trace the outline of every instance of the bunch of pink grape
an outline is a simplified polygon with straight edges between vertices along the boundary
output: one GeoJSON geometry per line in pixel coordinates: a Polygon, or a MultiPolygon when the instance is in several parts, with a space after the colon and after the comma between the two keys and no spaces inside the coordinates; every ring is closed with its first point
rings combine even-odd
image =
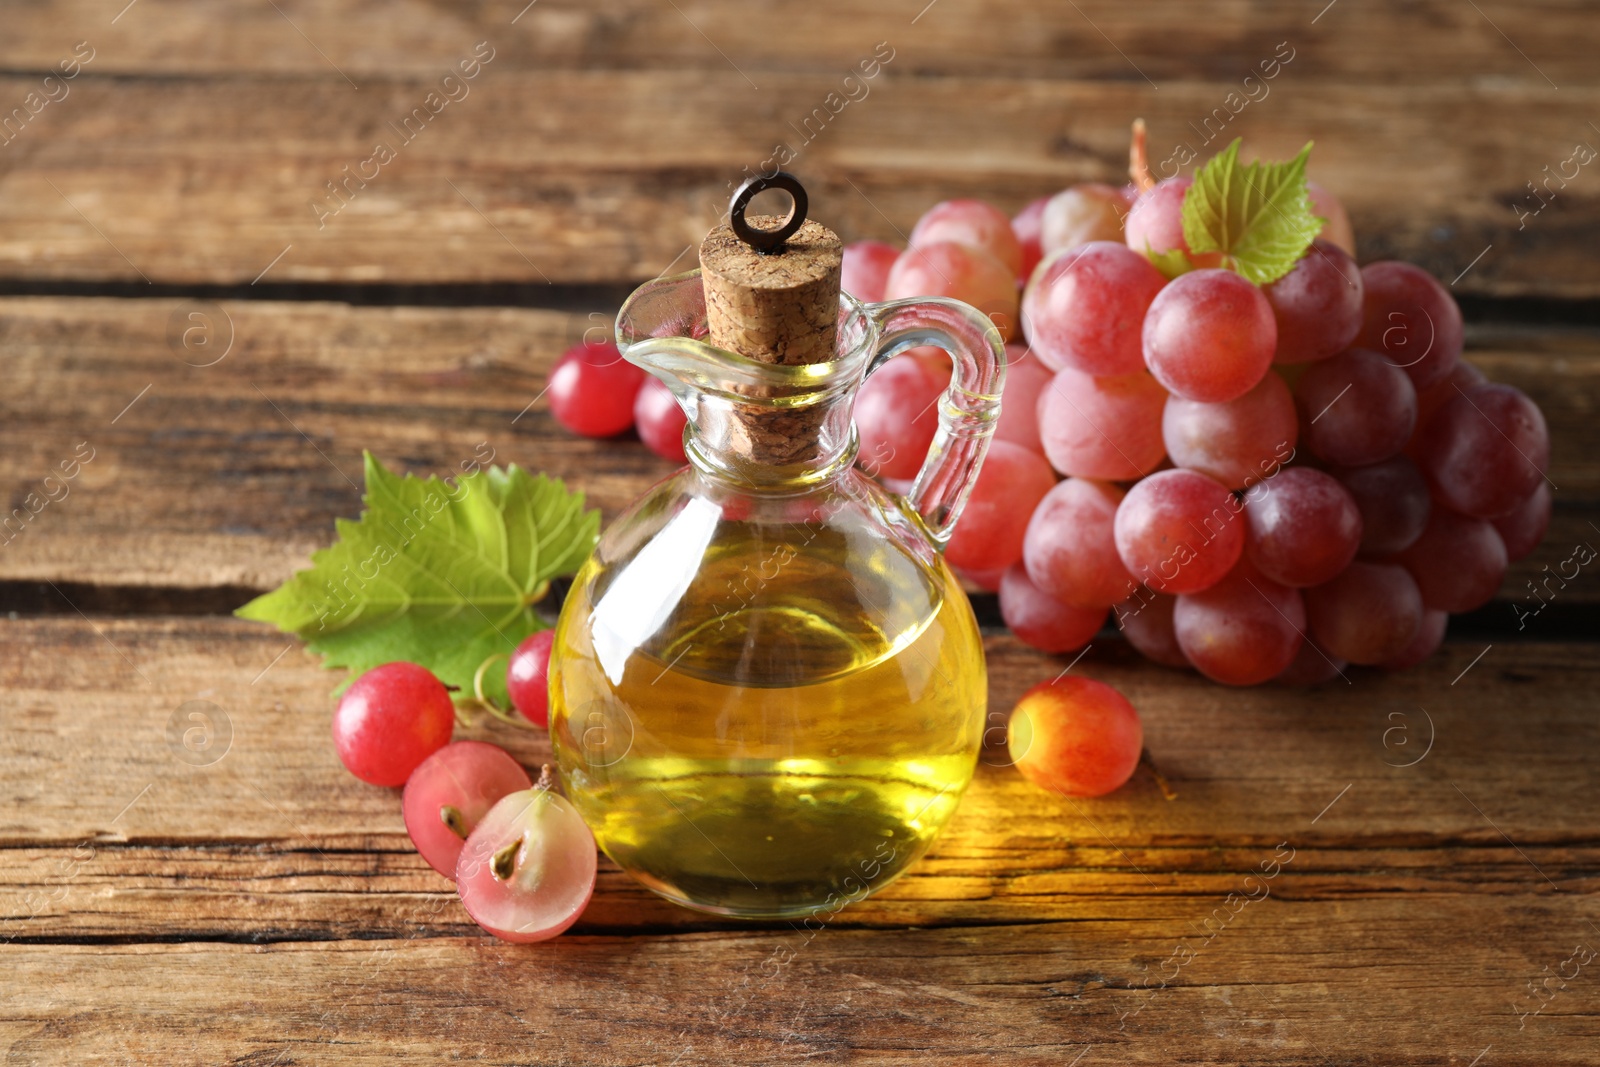
{"type": "MultiPolygon", "coordinates": [[[[1176,178],[1139,190],[1089,184],[1032,202],[1013,219],[981,200],[953,200],[936,205],[916,224],[905,252],[879,242],[852,243],[845,251],[845,289],[862,301],[949,295],[988,312],[1009,344],[1001,418],[985,466],[947,549],[947,559],[970,583],[998,591],[1003,618],[1022,641],[1051,653],[1081,649],[1113,614],[1127,640],[1151,660],[1240,686],[1278,679],[1310,685],[1340,675],[1348,663],[1398,668],[1418,664],[1441,644],[1448,613],[1471,611],[1495,596],[1509,563],[1532,552],[1549,525],[1548,434],[1540,408],[1515,387],[1492,383],[1462,358],[1462,317],[1449,292],[1421,268],[1394,261],[1357,266],[1349,220],[1337,200],[1312,182],[1309,192],[1323,232],[1287,274],[1262,287],[1186,248],[1180,212],[1191,179],[1176,178]],[[1196,268],[1168,280],[1148,255],[1183,251],[1196,268]]],[[[936,403],[949,378],[939,355],[918,351],[893,360],[864,384],[856,411],[862,465],[889,483],[914,476],[936,430],[936,403]]]]}

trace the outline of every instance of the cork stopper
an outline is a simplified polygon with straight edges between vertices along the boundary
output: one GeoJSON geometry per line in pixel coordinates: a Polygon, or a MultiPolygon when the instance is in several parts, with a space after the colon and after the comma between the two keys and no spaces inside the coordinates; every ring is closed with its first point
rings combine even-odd
{"type": "MultiPolygon", "coordinates": [[[[761,363],[790,366],[835,360],[841,284],[842,246],[836,234],[818,223],[805,220],[806,196],[793,177],[782,172],[745,183],[735,195],[729,221],[714,228],[703,241],[699,251],[711,344],[761,363]],[[766,187],[787,189],[796,203],[787,217],[744,215],[749,198],[766,187]]],[[[727,443],[745,459],[772,464],[801,463],[817,455],[819,426],[825,413],[821,406],[781,410],[753,405],[736,405],[727,443]]]]}

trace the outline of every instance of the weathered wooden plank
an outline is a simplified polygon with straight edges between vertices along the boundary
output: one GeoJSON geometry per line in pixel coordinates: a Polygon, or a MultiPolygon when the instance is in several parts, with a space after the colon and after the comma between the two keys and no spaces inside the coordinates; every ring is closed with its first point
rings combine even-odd
{"type": "MultiPolygon", "coordinates": [[[[358,513],[361,449],[370,449],[391,465],[441,475],[490,448],[499,462],[515,461],[569,479],[610,517],[670,468],[631,439],[597,442],[575,438],[556,425],[540,395],[549,366],[565,344],[610,321],[614,308],[585,315],[509,309],[354,308],[343,305],[226,301],[212,344],[223,344],[230,327],[234,346],[215,366],[195,367],[220,350],[169,345],[170,324],[204,308],[191,301],[0,298],[0,345],[9,373],[0,404],[0,485],[14,509],[85,442],[94,452],[62,499],[48,504],[0,547],[0,578],[126,586],[271,588],[332,537],[334,518],[358,513]]],[[[1600,403],[1600,336],[1593,331],[1501,328],[1473,332],[1470,355],[1492,376],[1524,388],[1541,404],[1550,422],[1557,517],[1547,542],[1507,576],[1502,599],[1519,604],[1546,566],[1558,567],[1579,541],[1594,541],[1600,514],[1600,448],[1594,415],[1600,403]]],[[[1556,596],[1560,604],[1600,601],[1600,586],[1586,570],[1556,596]]]]}
{"type": "MultiPolygon", "coordinates": [[[[1281,74],[1274,94],[1209,132],[1204,124],[1235,87],[1229,81],[1103,82],[923,77],[886,69],[868,98],[805,123],[838,87],[838,74],[766,73],[757,92],[735,70],[524,72],[494,61],[409,135],[398,127],[437,86],[437,76],[374,76],[358,91],[337,76],[122,79],[81,74],[68,98],[42,109],[8,147],[0,185],[0,278],[249,283],[265,272],[271,281],[414,282],[527,281],[587,282],[650,277],[667,268],[710,227],[744,168],[759,169],[781,141],[800,153],[791,166],[809,185],[814,214],[850,236],[897,237],[934,201],[957,195],[988,196],[1010,210],[1078,179],[1122,180],[1130,119],[1145,115],[1157,164],[1188,144],[1208,154],[1236,134],[1267,157],[1291,154],[1310,138],[1319,143],[1312,173],[1347,200],[1365,258],[1398,256],[1420,262],[1467,293],[1593,296],[1600,290],[1588,257],[1600,235],[1600,200],[1580,163],[1537,217],[1530,190],[1595,135],[1587,117],[1600,111],[1600,89],[1493,82],[1472,87],[1296,84],[1281,74]]],[[[0,100],[24,99],[39,77],[0,76],[0,100]]]]}

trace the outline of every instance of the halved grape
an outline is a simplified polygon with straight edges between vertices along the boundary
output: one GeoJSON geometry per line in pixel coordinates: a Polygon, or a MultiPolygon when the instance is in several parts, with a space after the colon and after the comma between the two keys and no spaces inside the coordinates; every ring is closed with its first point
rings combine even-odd
{"type": "Polygon", "coordinates": [[[999,588],[999,602],[1002,618],[1018,639],[1032,647],[1048,653],[1063,653],[1080,649],[1089,642],[1105,623],[1108,610],[1104,607],[1088,609],[1065,604],[1042,591],[1030,580],[1024,567],[1019,562],[1006,571],[999,588]]]}
{"type": "Polygon", "coordinates": [[[1409,438],[1416,419],[1416,393],[1405,373],[1374,352],[1354,347],[1334,357],[1310,365],[1303,372],[1294,390],[1303,441],[1313,454],[1327,462],[1347,466],[1360,466],[1379,462],[1399,453],[1409,438]]]}
{"type": "Polygon", "coordinates": [[[1384,556],[1402,551],[1415,542],[1425,527],[1432,507],[1425,478],[1411,460],[1403,454],[1376,464],[1351,468],[1337,468],[1331,471],[1351,495],[1361,515],[1362,525],[1360,552],[1367,555],[1384,556]]]}
{"type": "Polygon", "coordinates": [[[1303,591],[1310,634],[1328,654],[1358,664],[1375,665],[1400,655],[1415,638],[1422,622],[1424,604],[1416,583],[1403,566],[1356,561],[1328,583],[1303,591]]]}
{"type": "Polygon", "coordinates": [[[1492,521],[1504,544],[1509,562],[1515,562],[1529,555],[1543,539],[1548,529],[1552,511],[1552,497],[1548,484],[1542,481],[1533,493],[1513,511],[1492,521]]]}
{"type": "Polygon", "coordinates": [[[596,878],[597,856],[593,836],[570,801],[546,788],[534,788],[506,795],[489,810],[468,838],[458,860],[456,878],[459,897],[470,916],[485,930],[503,940],[520,943],[542,941],[559,935],[575,922],[590,901],[596,878]]]}
{"type": "Polygon", "coordinates": [[[1022,557],[1031,581],[1047,595],[1075,607],[1103,609],[1128,597],[1137,585],[1119,557],[1114,534],[1114,520],[1124,492],[1114,486],[1085,479],[1070,478],[1054,486],[1037,505],[1027,525],[1022,557]]]}
{"type": "Polygon", "coordinates": [[[1348,347],[1359,333],[1363,319],[1363,289],[1361,272],[1355,261],[1338,246],[1325,240],[1317,240],[1289,273],[1262,288],[1273,311],[1278,331],[1274,363],[1285,364],[1309,362],[1331,357],[1348,347]]]}
{"type": "Polygon", "coordinates": [[[1246,553],[1252,562],[1266,577],[1291,587],[1308,587],[1331,580],[1355,558],[1361,539],[1362,521],[1357,505],[1340,483],[1324,472],[1304,467],[1287,468],[1246,497],[1245,508],[1248,535],[1246,553]]]}
{"type": "Polygon", "coordinates": [[[1119,242],[1093,241],[1064,251],[1048,260],[1032,277],[1023,295],[1022,311],[1026,332],[1034,351],[1048,365],[1057,369],[1068,367],[1097,376],[1131,374],[1143,369],[1142,330],[1148,308],[1167,282],[1149,261],[1119,242]]]}
{"type": "Polygon", "coordinates": [[[992,442],[976,483],[957,522],[944,556],[952,566],[973,572],[990,572],[1009,567],[1021,559],[1026,525],[1019,517],[1030,514],[1056,481],[1047,462],[1036,453],[1006,442],[992,442]]]}
{"type": "Polygon", "coordinates": [[[889,272],[900,255],[900,250],[884,242],[865,239],[845,245],[842,251],[841,289],[859,301],[870,303],[883,301],[889,272]]]}
{"type": "Polygon", "coordinates": [[[899,257],[889,274],[885,287],[885,300],[894,300],[917,297],[948,297],[968,303],[989,317],[1005,340],[1010,340],[1017,327],[1019,299],[1014,271],[983,249],[951,241],[939,241],[909,249],[899,257]]]}
{"type": "Polygon", "coordinates": [[[1152,374],[1171,392],[1195,401],[1222,402],[1244,395],[1266,375],[1277,346],[1277,328],[1272,309],[1262,291],[1242,276],[1223,269],[1200,269],[1179,276],[1160,291],[1151,304],[1142,328],[1143,357],[1152,374]]]}
{"type": "Polygon", "coordinates": [[[1542,482],[1549,462],[1550,437],[1540,408],[1521,391],[1504,384],[1490,384],[1477,387],[1444,403],[1434,415],[1422,443],[1418,462],[1437,499],[1455,511],[1488,519],[1510,513],[1526,500],[1542,482]]]}
{"type": "Polygon", "coordinates": [[[450,743],[426,759],[409,777],[402,796],[402,811],[407,832],[419,853],[434,870],[454,880],[458,860],[466,839],[496,802],[506,795],[531,788],[532,782],[526,771],[502,748],[482,741],[466,740],[450,743]]]}
{"type": "Polygon", "coordinates": [[[1168,395],[1149,373],[1097,378],[1069,368],[1057,373],[1039,401],[1038,416],[1041,441],[1050,464],[1060,473],[1082,477],[1117,481],[1134,479],[1157,469],[1166,453],[1161,434],[1161,412],[1168,395]]]}
{"type": "Polygon", "coordinates": [[[940,242],[951,241],[981,249],[1005,265],[1014,279],[1022,273],[1022,255],[1020,243],[1012,227],[1011,219],[992,204],[977,199],[952,199],[935,204],[921,216],[911,232],[908,243],[913,249],[940,242]]]}
{"type": "Polygon", "coordinates": [[[1498,592],[1508,566],[1507,551],[1494,527],[1486,520],[1460,515],[1443,507],[1433,507],[1427,526],[1415,543],[1397,557],[1414,578],[1427,607],[1454,613],[1470,611],[1486,604],[1498,592]]]}
{"type": "Polygon", "coordinates": [[[1232,569],[1242,552],[1246,527],[1241,515],[1242,506],[1222,484],[1190,470],[1167,470],[1142,479],[1127,492],[1115,515],[1114,532],[1118,553],[1133,577],[1157,591],[1177,594],[1198,592],[1216,583],[1232,569]]]}
{"type": "Polygon", "coordinates": [[[1378,353],[1393,366],[1403,369],[1419,392],[1444,379],[1459,360],[1463,341],[1463,324],[1459,308],[1447,290],[1427,272],[1411,264],[1397,261],[1384,261],[1368,264],[1362,271],[1364,291],[1363,326],[1355,344],[1378,353]]]}
{"type": "Polygon", "coordinates": [[[1234,491],[1271,477],[1294,456],[1299,431],[1295,405],[1288,387],[1276,373],[1267,373],[1258,384],[1242,396],[1219,404],[1194,401],[1175,395],[1168,398],[1162,414],[1162,434],[1167,453],[1176,465],[1206,474],[1234,491]]]}
{"type": "Polygon", "coordinates": [[[1141,587],[1134,595],[1114,606],[1113,610],[1115,619],[1124,636],[1133,647],[1148,659],[1162,665],[1178,668],[1188,668],[1192,666],[1179,646],[1174,629],[1173,619],[1176,597],[1141,587]]]}
{"type": "Polygon", "coordinates": [[[1299,593],[1260,574],[1247,559],[1241,559],[1230,573],[1206,590],[1177,597],[1173,619],[1175,636],[1186,658],[1205,676],[1227,685],[1254,685],[1280,675],[1295,660],[1306,626],[1305,609],[1299,593]]]}

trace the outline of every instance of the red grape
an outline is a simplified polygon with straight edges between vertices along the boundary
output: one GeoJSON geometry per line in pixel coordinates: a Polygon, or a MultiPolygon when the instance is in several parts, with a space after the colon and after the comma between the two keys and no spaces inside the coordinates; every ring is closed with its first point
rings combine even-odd
{"type": "Polygon", "coordinates": [[[1447,402],[1480,385],[1488,384],[1487,376],[1472,364],[1463,359],[1457,362],[1445,379],[1418,393],[1418,417],[1412,436],[1406,447],[1406,452],[1414,458],[1420,455],[1420,443],[1433,416],[1447,402]]]}
{"type": "Polygon", "coordinates": [[[997,571],[1021,560],[1026,525],[1019,517],[1028,515],[1056,482],[1049,466],[1039,455],[1007,442],[991,442],[978,478],[946,548],[945,557],[952,566],[975,572],[997,571]]]}
{"type": "Polygon", "coordinates": [[[543,630],[525,638],[511,656],[507,668],[506,686],[512,703],[525,718],[542,728],[548,728],[549,666],[554,637],[554,630],[543,630]]]}
{"type": "Polygon", "coordinates": [[[1308,191],[1312,204],[1313,213],[1326,221],[1318,239],[1330,242],[1352,257],[1356,255],[1354,234],[1346,211],[1338,198],[1314,181],[1307,181],[1308,191]]]}
{"type": "Polygon", "coordinates": [[[1308,687],[1322,684],[1342,675],[1347,663],[1330,655],[1315,643],[1314,639],[1308,635],[1302,641],[1299,650],[1289,666],[1273,680],[1284,685],[1308,687]]]}
{"type": "Polygon", "coordinates": [[[1008,750],[1022,776],[1041,788],[1071,796],[1101,796],[1124,784],[1137,766],[1143,747],[1143,729],[1137,712],[1125,697],[1107,684],[1076,676],[1064,676],[1029,688],[1013,710],[1009,726],[1008,750]]]}
{"type": "MultiPolygon", "coordinates": [[[[1162,254],[1175,250],[1190,253],[1183,231],[1181,213],[1184,198],[1193,181],[1187,177],[1175,177],[1160,182],[1138,198],[1124,220],[1125,243],[1136,252],[1162,254]]],[[[1190,256],[1197,266],[1214,267],[1220,258],[1216,253],[1200,257],[1190,256]]]]}
{"type": "Polygon", "coordinates": [[[1008,344],[1006,348],[1008,364],[1002,398],[1001,412],[994,431],[994,439],[1016,444],[1043,455],[1038,421],[1039,399],[1054,378],[1054,372],[1043,365],[1031,351],[1018,344],[1008,344]]]}
{"type": "Polygon", "coordinates": [[[1473,388],[1442,404],[1432,419],[1420,447],[1419,464],[1437,500],[1454,510],[1478,517],[1494,517],[1512,512],[1541,485],[1549,460],[1549,435],[1541,410],[1527,395],[1509,385],[1493,384],[1473,388]]]}
{"type": "Polygon", "coordinates": [[[468,740],[449,743],[424,760],[406,781],[401,807],[407,832],[419,853],[435,871],[453,880],[461,850],[468,836],[495,803],[508,794],[530,788],[532,783],[526,771],[503,749],[481,741],[468,740]]]}
{"type": "Polygon", "coordinates": [[[1041,442],[1051,465],[1064,474],[1108,480],[1129,480],[1156,470],[1166,453],[1161,435],[1161,412],[1168,395],[1147,372],[1099,379],[1068,368],[1057,373],[1039,401],[1038,418],[1041,442]]]}
{"type": "Polygon", "coordinates": [[[1363,326],[1356,343],[1361,347],[1377,352],[1393,365],[1404,369],[1418,392],[1444,379],[1459,359],[1463,341],[1463,326],[1460,311],[1450,294],[1430,274],[1409,263],[1383,260],[1363,267],[1364,303],[1363,326]]]}
{"type": "Polygon", "coordinates": [[[1415,543],[1397,557],[1414,578],[1427,607],[1454,613],[1471,611],[1487,603],[1498,591],[1508,566],[1507,551],[1494,527],[1487,520],[1459,515],[1442,507],[1433,507],[1427,526],[1415,543]]]}
{"type": "Polygon", "coordinates": [[[684,439],[687,418],[670,389],[661,380],[651,376],[646,379],[635,398],[634,419],[637,431],[642,441],[650,450],[663,458],[679,463],[686,462],[684,439]]]}
{"type": "Polygon", "coordinates": [[[1095,240],[1055,256],[1038,271],[1023,293],[1022,312],[1027,335],[1037,356],[1054,369],[1068,367],[1097,376],[1131,374],[1143,369],[1142,330],[1148,308],[1166,283],[1150,261],[1119,243],[1095,240]]]}
{"type": "Polygon", "coordinates": [[[455,709],[448,690],[429,670],[413,662],[391,662],[366,671],[350,685],[339,701],[332,722],[333,739],[341,761],[357,777],[376,786],[401,786],[426,758],[449,742],[455,723],[455,709]]]}
{"type": "Polygon", "coordinates": [[[597,868],[597,856],[593,836],[570,801],[546,788],[535,788],[509,794],[496,803],[472,831],[461,852],[456,872],[457,889],[466,912],[485,930],[503,940],[520,943],[542,941],[559,935],[581,916],[593,892],[597,868]]]}
{"type": "Polygon", "coordinates": [[[635,398],[646,377],[641,369],[626,361],[612,342],[584,342],[569,348],[562,356],[551,373],[547,386],[551,409],[557,420],[570,431],[589,437],[602,438],[620,434],[633,426],[635,398]]]}
{"type": "Polygon", "coordinates": [[[1277,329],[1272,309],[1262,291],[1242,276],[1224,269],[1201,269],[1180,276],[1163,288],[1150,306],[1143,325],[1142,343],[1144,359],[1153,374],[1169,391],[1192,400],[1211,402],[1227,401],[1246,394],[1268,372],[1277,344],[1277,329]]]}
{"type": "Polygon", "coordinates": [[[1021,268],[1018,275],[1020,281],[1026,282],[1043,256],[1042,242],[1042,226],[1045,209],[1050,198],[1042,197],[1032,201],[1010,220],[1012,228],[1018,240],[1021,253],[1021,268]]]}
{"type": "Polygon", "coordinates": [[[1201,474],[1184,470],[1168,470],[1146,477],[1129,490],[1118,509],[1114,523],[1115,542],[1122,561],[1134,577],[1157,591],[1175,594],[1200,592],[1222,579],[1240,558],[1246,527],[1239,514],[1242,506],[1224,486],[1201,474]]]}
{"type": "Polygon", "coordinates": [[[866,303],[880,302],[885,299],[885,288],[890,271],[901,253],[893,246],[880,241],[864,240],[845,245],[842,251],[841,289],[857,300],[866,303]]]}
{"type": "Polygon", "coordinates": [[[1403,566],[1357,560],[1328,583],[1303,591],[1310,633],[1326,653],[1353,663],[1372,665],[1394,658],[1406,649],[1415,638],[1422,621],[1424,606],[1417,584],[1403,566]]]}
{"type": "Polygon", "coordinates": [[[1061,653],[1081,649],[1102,628],[1107,616],[1107,608],[1080,608],[1059,601],[1041,590],[1031,581],[1025,568],[1019,562],[1006,571],[999,588],[999,602],[1002,618],[1018,639],[1032,647],[1048,653],[1061,653]]]}
{"type": "Polygon", "coordinates": [[[1515,509],[1506,515],[1495,518],[1492,522],[1504,545],[1510,563],[1528,556],[1543,539],[1549,527],[1552,509],[1552,496],[1547,483],[1541,482],[1532,494],[1515,509]]]}
{"type": "Polygon", "coordinates": [[[1355,340],[1363,322],[1363,296],[1362,275],[1354,260],[1335,244],[1318,239],[1289,273],[1262,288],[1271,308],[1277,325],[1277,346],[1273,361],[1280,364],[1309,362],[1328,358],[1344,350],[1355,340]]]}
{"type": "Polygon", "coordinates": [[[1248,560],[1243,560],[1225,577],[1204,591],[1179,596],[1173,612],[1174,631],[1180,647],[1191,664],[1209,679],[1230,685],[1253,685],[1271,679],[1290,667],[1299,649],[1306,623],[1305,610],[1299,593],[1258,573],[1248,560]]]}
{"type": "Polygon", "coordinates": [[[1362,520],[1355,501],[1339,482],[1328,474],[1306,467],[1287,468],[1246,498],[1247,554],[1256,568],[1273,581],[1296,588],[1318,585],[1332,579],[1354,559],[1362,536],[1362,520]]]}
{"type": "Polygon", "coordinates": [[[1235,491],[1272,476],[1293,457],[1299,430],[1294,400],[1286,384],[1276,373],[1267,373],[1253,389],[1235,399],[1219,403],[1193,401],[1174,395],[1167,400],[1162,417],[1162,433],[1166,451],[1176,465],[1206,474],[1235,491]]]}
{"type": "Polygon", "coordinates": [[[1416,637],[1397,655],[1381,663],[1381,667],[1391,670],[1409,669],[1425,661],[1441,644],[1446,631],[1449,616],[1447,612],[1433,609],[1425,609],[1416,637]]]}
{"type": "Polygon", "coordinates": [[[1405,373],[1374,352],[1354,347],[1334,357],[1307,366],[1296,386],[1295,395],[1304,442],[1313,454],[1327,462],[1347,466],[1360,466],[1379,462],[1399,453],[1409,438],[1416,416],[1416,394],[1405,373]]]}
{"type": "Polygon", "coordinates": [[[990,592],[999,592],[1005,575],[1010,568],[1003,568],[998,570],[978,571],[973,571],[955,568],[955,572],[960,578],[974,586],[990,592]]]}
{"type": "Polygon", "coordinates": [[[1041,246],[1045,257],[1093,241],[1123,241],[1123,220],[1129,209],[1128,199],[1122,189],[1099,183],[1090,182],[1073,186],[1048,199],[1041,218],[1041,246]]]}
{"type": "Polygon", "coordinates": [[[1010,340],[1016,325],[1019,303],[1015,275],[1006,265],[984,250],[969,245],[948,241],[940,241],[909,249],[896,261],[886,283],[885,300],[919,297],[948,297],[968,303],[989,317],[1005,340],[1010,340]]]}
{"type": "Polygon", "coordinates": [[[872,474],[890,478],[914,478],[923,464],[938,427],[939,401],[950,381],[948,368],[941,373],[934,361],[920,359],[909,353],[893,358],[869,376],[858,391],[853,413],[860,443],[860,465],[872,474]]]}
{"type": "Polygon", "coordinates": [[[911,232],[909,244],[912,249],[949,241],[971,246],[986,252],[1006,266],[1014,279],[1022,272],[1022,254],[1020,242],[1012,228],[1011,219],[993,205],[979,199],[953,199],[938,203],[923,214],[911,232]]]}
{"type": "Polygon", "coordinates": [[[1132,597],[1114,606],[1113,610],[1118,624],[1129,644],[1151,661],[1170,667],[1187,668],[1191,666],[1178,643],[1174,629],[1173,616],[1177,598],[1141,587],[1132,597]]]}
{"type": "Polygon", "coordinates": [[[1403,551],[1421,535],[1430,514],[1431,504],[1425,479],[1412,461],[1403,454],[1379,463],[1361,467],[1336,469],[1332,472],[1351,495],[1361,515],[1362,525],[1360,552],[1367,555],[1384,556],[1403,551]]]}
{"type": "Polygon", "coordinates": [[[1027,525],[1022,556],[1030,578],[1045,594],[1075,607],[1103,609],[1127,597],[1136,584],[1119,557],[1114,535],[1114,520],[1124,492],[1114,486],[1079,478],[1070,478],[1054,486],[1039,503],[1027,525]]]}

